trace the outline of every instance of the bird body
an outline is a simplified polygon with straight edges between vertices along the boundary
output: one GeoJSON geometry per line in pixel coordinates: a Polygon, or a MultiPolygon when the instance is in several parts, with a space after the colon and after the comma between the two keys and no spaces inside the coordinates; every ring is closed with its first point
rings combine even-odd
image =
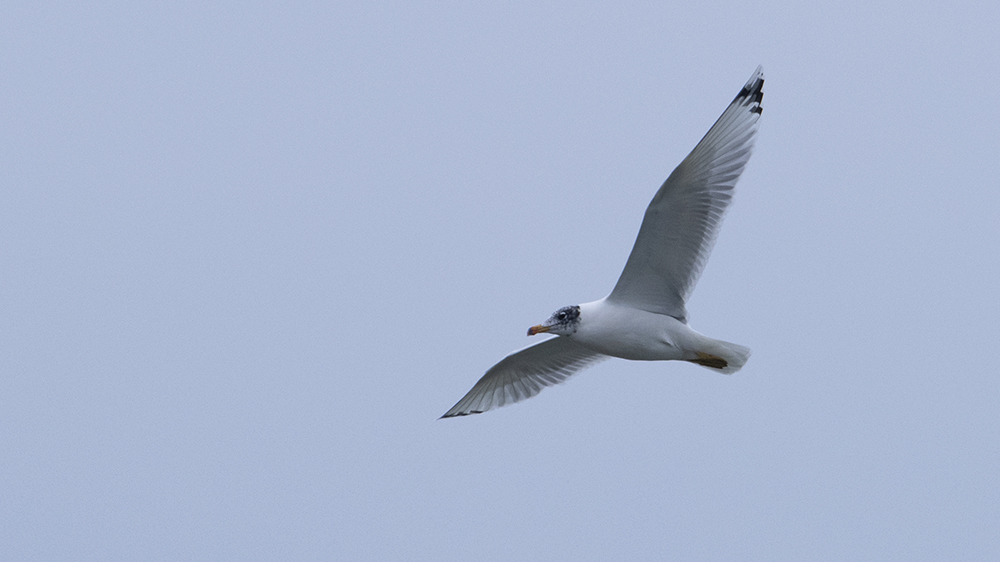
{"type": "Polygon", "coordinates": [[[702,364],[710,361],[711,357],[719,358],[727,364],[718,371],[727,375],[740,369],[749,357],[750,350],[742,346],[706,337],[672,316],[649,312],[620,305],[606,299],[580,305],[580,325],[575,333],[566,337],[589,350],[613,357],[631,360],[650,361],[681,360],[702,364]]]}
{"type": "Polygon", "coordinates": [[[760,66],[695,148],[673,171],[654,196],[645,213],[638,236],[618,282],[609,295],[600,300],[558,309],[546,322],[529,328],[528,335],[548,333],[558,336],[509,354],[485,373],[472,389],[442,417],[461,416],[485,411],[533,396],[547,386],[559,383],[580,370],[610,357],[647,361],[680,360],[691,362],[726,375],[742,369],[750,354],[750,348],[704,336],[687,326],[686,302],[710,254],[736,184],[750,158],[760,116],[764,77],[760,66]]]}
{"type": "Polygon", "coordinates": [[[580,345],[599,353],[623,359],[649,361],[685,359],[685,347],[694,343],[686,332],[692,332],[683,323],[671,316],[648,312],[618,305],[605,299],[580,305],[581,313],[580,325],[576,333],[566,336],[580,345]]]}

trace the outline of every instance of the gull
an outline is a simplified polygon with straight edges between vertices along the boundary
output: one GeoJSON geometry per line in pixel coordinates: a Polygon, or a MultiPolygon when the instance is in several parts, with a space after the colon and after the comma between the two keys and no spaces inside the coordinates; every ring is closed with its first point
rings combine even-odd
{"type": "Polygon", "coordinates": [[[733,374],[742,368],[752,352],[747,347],[707,337],[688,327],[685,304],[710,254],[736,184],[751,155],[760,115],[764,77],[760,66],[690,154],[673,171],[654,196],[645,213],[638,235],[618,282],[609,295],[597,301],[560,308],[543,323],[529,328],[528,336],[545,333],[557,336],[509,354],[489,370],[458,403],[444,414],[444,418],[480,413],[535,396],[545,387],[560,383],[577,372],[611,357],[643,361],[684,360],[724,374],[733,374]]]}

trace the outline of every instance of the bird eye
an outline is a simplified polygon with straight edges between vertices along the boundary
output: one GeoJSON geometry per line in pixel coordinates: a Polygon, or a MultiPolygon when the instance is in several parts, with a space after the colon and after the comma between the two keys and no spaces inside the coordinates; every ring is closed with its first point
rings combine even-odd
{"type": "Polygon", "coordinates": [[[566,318],[566,313],[564,312],[559,312],[557,316],[558,319],[561,320],[565,320],[566,318]]]}

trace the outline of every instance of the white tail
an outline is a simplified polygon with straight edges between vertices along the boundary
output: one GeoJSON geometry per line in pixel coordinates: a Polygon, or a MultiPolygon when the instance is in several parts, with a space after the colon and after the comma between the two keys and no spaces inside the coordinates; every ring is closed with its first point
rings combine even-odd
{"type": "Polygon", "coordinates": [[[751,350],[746,347],[733,343],[705,338],[707,340],[697,353],[697,358],[689,361],[723,374],[732,374],[737,372],[745,365],[751,354],[751,350]]]}

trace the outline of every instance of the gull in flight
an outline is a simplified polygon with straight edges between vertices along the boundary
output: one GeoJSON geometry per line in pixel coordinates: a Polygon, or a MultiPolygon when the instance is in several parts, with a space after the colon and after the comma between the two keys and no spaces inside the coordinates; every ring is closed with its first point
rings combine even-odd
{"type": "Polygon", "coordinates": [[[764,76],[760,66],[700,142],[676,168],[654,196],[645,213],[635,244],[619,279],[611,294],[598,301],[560,308],[548,320],[527,330],[529,336],[547,332],[557,336],[510,354],[493,366],[443,418],[480,413],[534,396],[545,387],[560,383],[575,373],[610,357],[647,361],[684,360],[724,374],[736,373],[747,361],[751,350],[743,346],[707,337],[688,327],[685,304],[708,258],[736,184],[751,155],[760,116],[764,76]]]}

